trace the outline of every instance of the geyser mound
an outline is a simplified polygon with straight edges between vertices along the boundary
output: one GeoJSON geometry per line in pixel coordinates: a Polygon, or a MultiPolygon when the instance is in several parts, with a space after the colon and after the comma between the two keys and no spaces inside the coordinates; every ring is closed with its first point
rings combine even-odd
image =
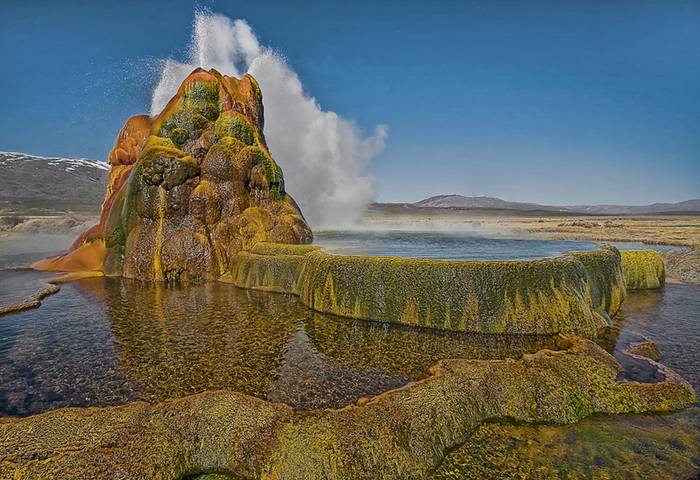
{"type": "Polygon", "coordinates": [[[50,270],[77,271],[96,270],[108,275],[159,281],[196,280],[215,279],[228,272],[233,255],[263,241],[296,244],[312,243],[312,233],[296,203],[285,191],[283,173],[269,152],[263,132],[264,115],[261,90],[253,77],[247,74],[241,79],[221,74],[215,70],[195,69],[182,83],[177,93],[157,116],[138,115],[130,118],[121,131],[109,156],[110,170],[109,183],[99,224],[80,236],[66,255],[40,262],[34,267],[50,270]]]}
{"type": "Polygon", "coordinates": [[[181,83],[194,68],[215,69],[221,73],[241,78],[246,73],[253,75],[265,93],[265,131],[267,142],[277,161],[285,169],[287,190],[292,193],[304,213],[309,224],[315,228],[334,228],[352,226],[359,219],[375,196],[374,180],[366,171],[366,166],[383,151],[388,131],[386,125],[376,125],[371,135],[364,135],[354,122],[340,114],[323,108],[304,86],[300,77],[280,53],[261,42],[248,22],[242,19],[235,20],[219,14],[197,11],[195,15],[191,40],[186,58],[182,59],[169,58],[161,63],[160,77],[152,96],[151,115],[157,115],[175,93],[181,83]]]}

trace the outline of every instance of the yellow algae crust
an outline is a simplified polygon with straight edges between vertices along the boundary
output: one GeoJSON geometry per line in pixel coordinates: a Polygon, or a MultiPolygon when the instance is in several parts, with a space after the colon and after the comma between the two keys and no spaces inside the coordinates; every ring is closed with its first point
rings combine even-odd
{"type": "Polygon", "coordinates": [[[661,288],[665,282],[665,268],[662,256],[657,252],[653,250],[626,250],[620,252],[622,257],[622,262],[627,288],[632,289],[652,289],[661,288]]]}
{"type": "Polygon", "coordinates": [[[217,473],[227,478],[302,479],[423,478],[433,470],[451,449],[463,444],[474,430],[486,422],[511,420],[523,423],[570,424],[593,414],[612,414],[662,412],[683,408],[697,401],[692,388],[669,369],[659,366],[666,380],[652,384],[616,380],[620,368],[614,358],[592,342],[569,334],[560,336],[561,351],[546,350],[514,360],[445,360],[432,367],[428,378],[341,409],[297,413],[284,404],[276,404],[231,391],[207,392],[153,405],[143,402],[104,408],[65,408],[30,417],[0,419],[0,478],[44,478],[85,479],[90,478],[181,479],[200,474],[217,473]]]}
{"type": "Polygon", "coordinates": [[[311,246],[296,246],[259,243],[249,252],[241,252],[232,259],[230,281],[240,287],[295,294],[299,296],[302,302],[314,310],[353,318],[391,322],[438,329],[479,333],[541,334],[574,333],[591,338],[595,337],[600,329],[609,325],[624,299],[625,289],[619,253],[613,248],[549,259],[526,261],[458,261],[388,257],[347,256],[329,254],[311,246]]]}

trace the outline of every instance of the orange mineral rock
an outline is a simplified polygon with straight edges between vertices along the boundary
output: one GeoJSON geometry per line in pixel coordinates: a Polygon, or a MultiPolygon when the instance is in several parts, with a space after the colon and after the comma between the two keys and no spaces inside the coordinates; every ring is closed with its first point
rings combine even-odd
{"type": "Polygon", "coordinates": [[[119,134],[109,157],[111,167],[108,186],[99,223],[76,239],[68,254],[35,263],[37,269],[71,271],[100,271],[107,275],[162,281],[215,279],[228,272],[230,259],[237,251],[250,249],[256,242],[311,243],[313,236],[296,203],[285,191],[282,172],[268,150],[263,133],[263,108],[261,91],[254,78],[247,74],[241,79],[222,75],[215,70],[196,69],[184,81],[176,94],[157,117],[142,115],[131,117],[119,134]]]}

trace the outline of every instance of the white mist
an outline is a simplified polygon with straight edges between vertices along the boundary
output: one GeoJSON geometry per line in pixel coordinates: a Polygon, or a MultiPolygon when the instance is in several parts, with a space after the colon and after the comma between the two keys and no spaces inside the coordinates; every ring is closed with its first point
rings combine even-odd
{"type": "Polygon", "coordinates": [[[163,71],[152,97],[151,114],[159,113],[187,75],[196,67],[214,68],[224,74],[240,77],[247,72],[253,75],[261,86],[265,111],[265,136],[272,155],[284,171],[286,189],[299,204],[308,222],[315,228],[332,228],[352,225],[374,196],[373,179],[364,173],[367,163],[384,150],[387,128],[382,125],[376,126],[373,135],[364,138],[354,124],[331,111],[323,111],[315,99],[306,93],[298,76],[280,55],[261,45],[248,23],[243,20],[233,20],[221,15],[199,12],[195,14],[194,29],[187,62],[183,63],[170,59],[163,62],[163,71]]]}

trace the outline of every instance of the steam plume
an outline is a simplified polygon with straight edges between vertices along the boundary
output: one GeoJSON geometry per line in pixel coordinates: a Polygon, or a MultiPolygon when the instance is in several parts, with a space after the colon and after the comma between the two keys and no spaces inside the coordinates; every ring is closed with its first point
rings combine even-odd
{"type": "Polygon", "coordinates": [[[315,99],[306,93],[298,76],[280,55],[261,45],[248,23],[243,20],[232,20],[222,15],[197,12],[195,17],[193,34],[187,61],[183,63],[170,59],[164,61],[161,77],[152,97],[151,114],[159,113],[187,75],[196,67],[214,68],[224,74],[240,77],[247,72],[253,75],[261,86],[265,111],[265,135],[272,154],[284,171],[286,189],[297,201],[310,224],[315,228],[351,225],[374,196],[373,180],[364,174],[365,165],[374,157],[383,151],[388,128],[382,125],[376,126],[373,135],[364,138],[354,124],[331,111],[323,111],[315,99]]]}

